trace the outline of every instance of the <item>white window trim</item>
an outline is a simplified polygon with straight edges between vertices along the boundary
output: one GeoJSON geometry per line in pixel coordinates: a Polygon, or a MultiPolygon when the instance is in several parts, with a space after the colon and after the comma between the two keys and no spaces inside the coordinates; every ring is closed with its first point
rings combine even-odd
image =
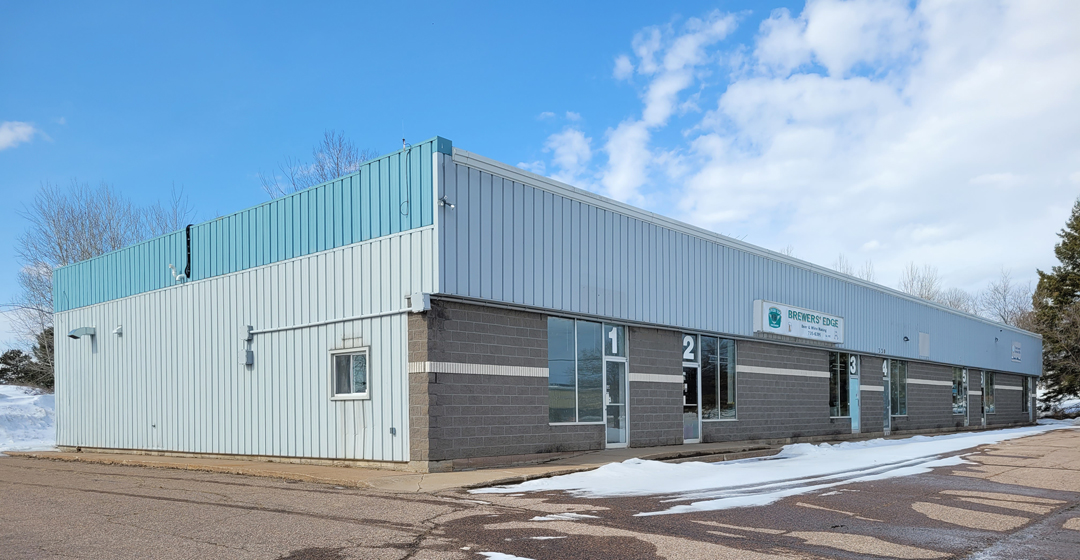
{"type": "Polygon", "coordinates": [[[330,401],[347,401],[370,400],[372,391],[372,362],[370,348],[368,345],[363,347],[331,350],[329,354],[330,358],[329,363],[329,377],[330,401]],[[355,355],[357,354],[365,354],[367,362],[367,391],[362,393],[336,394],[335,363],[335,357],[341,355],[355,355]]]}

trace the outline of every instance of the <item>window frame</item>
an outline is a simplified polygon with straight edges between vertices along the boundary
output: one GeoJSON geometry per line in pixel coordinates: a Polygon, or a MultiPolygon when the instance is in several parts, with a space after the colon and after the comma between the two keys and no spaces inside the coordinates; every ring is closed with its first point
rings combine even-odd
{"type": "Polygon", "coordinates": [[[953,390],[955,395],[961,398],[964,409],[960,412],[956,412],[956,403],[955,398],[951,404],[952,412],[953,416],[966,416],[969,411],[969,398],[968,394],[969,390],[968,386],[970,382],[969,371],[967,368],[957,367],[953,366],[953,390]],[[956,375],[959,372],[961,376],[961,383],[963,383],[963,394],[956,390],[956,375]]]}
{"type": "Polygon", "coordinates": [[[1022,378],[1023,382],[1021,388],[1021,413],[1027,413],[1030,411],[1031,391],[1031,384],[1032,378],[1025,376],[1022,378]]]}
{"type": "MultiPolygon", "coordinates": [[[[683,332],[682,335],[694,336],[697,344],[697,357],[699,370],[698,381],[699,387],[701,386],[705,367],[701,339],[705,337],[716,339],[720,348],[722,341],[730,342],[731,348],[731,362],[728,366],[732,373],[733,386],[730,390],[734,397],[733,409],[735,414],[731,417],[705,418],[704,413],[704,399],[703,390],[699,390],[699,409],[702,423],[707,422],[734,422],[739,420],[739,402],[738,393],[739,379],[737,364],[738,345],[736,339],[717,336],[683,332]]],[[[717,373],[717,395],[718,411],[722,410],[719,405],[719,367],[717,373]]],[[[681,364],[690,362],[679,362],[681,364]]]]}
{"type": "MultiPolygon", "coordinates": [[[[839,386],[840,370],[842,367],[846,373],[847,379],[847,385],[842,393],[837,386],[837,393],[844,401],[848,413],[845,415],[832,415],[832,405],[830,405],[829,419],[851,419],[850,395],[851,389],[850,371],[848,371],[848,361],[853,354],[851,353],[831,351],[830,353],[829,374],[829,382],[830,398],[833,388],[834,382],[839,386]],[[835,380],[834,380],[833,361],[834,355],[837,368],[835,380]]],[[[844,410],[838,402],[838,410],[844,410]]]]}
{"type": "MultiPolygon", "coordinates": [[[[629,327],[624,324],[552,315],[546,317],[547,328],[550,329],[550,320],[554,318],[573,322],[574,358],[574,392],[575,396],[574,421],[564,421],[552,422],[550,414],[551,391],[550,378],[550,336],[548,341],[549,367],[547,403],[549,407],[548,426],[557,426],[607,425],[606,408],[602,406],[601,411],[601,421],[580,421],[580,384],[578,364],[579,359],[578,344],[578,324],[582,322],[600,324],[600,335],[601,353],[599,357],[601,364],[601,399],[603,399],[606,389],[606,379],[604,374],[606,361],[619,361],[627,364],[627,382],[629,382],[629,327]],[[605,341],[606,329],[609,325],[621,329],[623,336],[621,347],[623,356],[609,355],[605,341]]],[[[627,418],[629,422],[629,402],[627,402],[627,418]]]]}
{"type": "Polygon", "coordinates": [[[890,417],[908,417],[907,402],[907,395],[909,370],[909,363],[907,360],[889,359],[890,377],[890,417]],[[899,385],[897,382],[897,374],[901,368],[903,371],[903,414],[896,413],[900,403],[900,394],[899,385]],[[896,406],[893,407],[892,396],[894,390],[897,396],[896,406]]]}
{"type": "MultiPolygon", "coordinates": [[[[372,369],[372,361],[371,357],[370,346],[353,348],[337,349],[329,351],[329,369],[330,401],[350,401],[371,400],[373,389],[372,377],[371,373],[372,369]],[[342,355],[364,355],[366,362],[366,391],[363,393],[346,393],[338,394],[336,391],[336,358],[342,355]]],[[[350,370],[352,364],[350,360],[350,370]]]]}

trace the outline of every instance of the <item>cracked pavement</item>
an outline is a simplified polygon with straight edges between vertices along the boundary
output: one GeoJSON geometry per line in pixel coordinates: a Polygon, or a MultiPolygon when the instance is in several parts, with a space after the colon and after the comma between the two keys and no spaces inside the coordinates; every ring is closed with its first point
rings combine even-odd
{"type": "Polygon", "coordinates": [[[794,496],[768,506],[635,518],[636,513],[666,509],[671,503],[663,496],[595,499],[576,498],[562,493],[495,495],[450,490],[427,494],[403,493],[225,474],[9,457],[0,457],[0,555],[4,558],[287,558],[291,560],[372,559],[479,559],[481,552],[499,552],[538,560],[585,558],[928,558],[1080,558],[1080,430],[1061,430],[966,451],[969,463],[909,477],[849,484],[827,492],[794,496]]]}

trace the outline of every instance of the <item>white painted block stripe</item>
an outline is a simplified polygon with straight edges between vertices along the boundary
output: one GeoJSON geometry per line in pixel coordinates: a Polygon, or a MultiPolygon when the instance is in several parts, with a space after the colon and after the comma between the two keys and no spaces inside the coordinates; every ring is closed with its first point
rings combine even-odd
{"type": "Polygon", "coordinates": [[[671,383],[676,383],[681,384],[684,380],[681,376],[657,374],[637,373],[629,373],[629,380],[632,382],[648,382],[671,383]]]}
{"type": "Polygon", "coordinates": [[[869,385],[861,385],[860,388],[861,390],[870,391],[878,391],[883,392],[885,387],[881,386],[869,385]]]}
{"type": "Polygon", "coordinates": [[[548,377],[548,369],[544,368],[479,364],[454,363],[450,362],[410,362],[408,368],[409,373],[437,373],[504,376],[523,377],[548,377]]]}
{"type": "Polygon", "coordinates": [[[971,397],[982,397],[982,395],[981,391],[977,391],[969,390],[968,394],[970,398],[971,397]]]}
{"type": "Polygon", "coordinates": [[[831,373],[827,372],[767,367],[742,365],[738,365],[736,370],[740,373],[751,373],[775,375],[800,376],[804,377],[825,378],[829,378],[831,373]]]}
{"type": "Polygon", "coordinates": [[[997,389],[1014,390],[1020,391],[1024,388],[1021,386],[999,385],[996,386],[997,389]]]}
{"type": "Polygon", "coordinates": [[[938,386],[949,387],[951,388],[953,384],[952,381],[943,381],[933,380],[915,379],[910,378],[907,380],[909,384],[916,384],[938,386]]]}

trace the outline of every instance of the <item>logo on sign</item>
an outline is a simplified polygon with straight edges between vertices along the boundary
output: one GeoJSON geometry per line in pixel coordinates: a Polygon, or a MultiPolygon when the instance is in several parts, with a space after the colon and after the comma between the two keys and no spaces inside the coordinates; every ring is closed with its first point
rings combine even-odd
{"type": "Polygon", "coordinates": [[[768,319],[770,328],[779,328],[781,325],[782,316],[779,310],[775,307],[771,307],[769,310],[768,319]]]}

